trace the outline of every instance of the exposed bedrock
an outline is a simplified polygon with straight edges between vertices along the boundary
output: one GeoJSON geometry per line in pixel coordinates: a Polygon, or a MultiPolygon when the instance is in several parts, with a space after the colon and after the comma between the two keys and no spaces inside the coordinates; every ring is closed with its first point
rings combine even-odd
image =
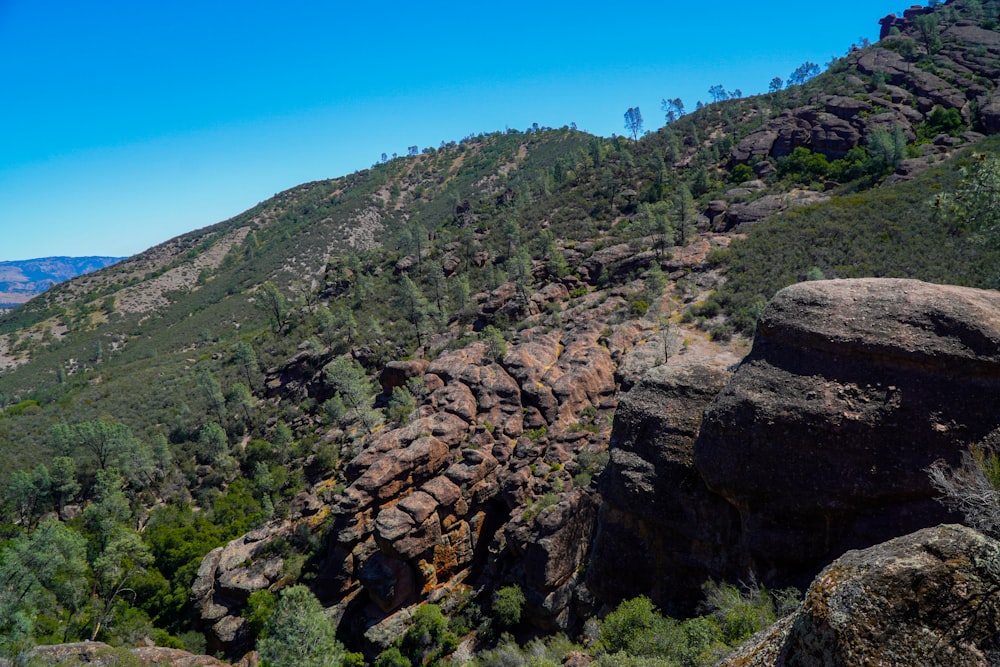
{"type": "Polygon", "coordinates": [[[700,426],[702,412],[727,381],[730,373],[720,366],[694,363],[660,366],[651,370],[619,403],[610,443],[610,461],[598,484],[603,500],[587,583],[601,601],[611,604],[641,594],[650,596],[660,607],[673,613],[691,612],[700,597],[700,584],[709,576],[720,576],[728,572],[729,545],[737,540],[738,514],[723,498],[709,491],[693,466],[694,443],[700,426]]]}
{"type": "Polygon", "coordinates": [[[750,558],[747,564],[762,580],[804,583],[823,565],[850,548],[865,547],[951,518],[935,500],[925,469],[938,458],[957,463],[960,452],[995,429],[1000,421],[1000,293],[896,279],[865,279],[806,282],[786,288],[777,294],[762,314],[752,351],[706,411],[694,454],[694,464],[710,489],[727,500],[740,514],[739,550],[750,558]]]}

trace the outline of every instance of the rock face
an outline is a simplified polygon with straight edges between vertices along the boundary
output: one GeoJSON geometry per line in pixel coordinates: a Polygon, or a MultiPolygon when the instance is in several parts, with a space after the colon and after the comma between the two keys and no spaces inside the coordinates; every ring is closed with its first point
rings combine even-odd
{"type": "Polygon", "coordinates": [[[779,292],[762,314],[753,349],[734,372],[701,364],[667,365],[653,369],[620,400],[610,443],[610,462],[598,484],[602,496],[587,582],[599,602],[612,605],[624,598],[646,593],[671,614],[692,613],[700,597],[699,586],[707,579],[745,580],[752,575],[767,586],[806,585],[821,568],[849,549],[861,548],[954,518],[937,502],[925,470],[937,458],[956,463],[967,446],[995,433],[1000,423],[1000,293],[893,279],[802,282],[779,292]]]}
{"type": "Polygon", "coordinates": [[[587,583],[602,601],[611,604],[640,595],[649,595],[657,605],[670,613],[692,612],[700,597],[700,584],[709,577],[726,575],[727,563],[719,558],[738,534],[738,514],[724,499],[705,488],[693,464],[694,446],[704,409],[723,387],[731,374],[723,368],[701,363],[658,366],[620,400],[610,441],[610,461],[598,484],[603,501],[587,583]]]}
{"type": "Polygon", "coordinates": [[[981,667],[1000,664],[1000,544],[968,528],[955,525],[944,525],[921,530],[862,551],[850,551],[826,567],[810,587],[800,610],[754,638],[721,664],[727,667],[813,666],[846,667],[855,665],[981,667]]]}
{"type": "MultiPolygon", "coordinates": [[[[355,605],[352,617],[374,625],[406,606],[443,592],[471,577],[516,581],[526,590],[526,612],[540,628],[565,629],[574,618],[570,610],[579,571],[588,552],[598,503],[592,490],[574,487],[575,460],[581,452],[604,449],[607,431],[579,429],[585,411],[599,422],[615,407],[615,366],[608,348],[600,343],[604,326],[583,314],[592,311],[583,306],[579,314],[566,310],[567,326],[558,330],[526,329],[501,359],[493,359],[482,342],[449,352],[419,367],[426,392],[415,417],[404,425],[375,434],[346,468],[347,489],[335,500],[326,566],[316,580],[316,591],[324,600],[355,605]],[[545,509],[531,510],[531,504],[544,501],[545,509]]],[[[393,374],[414,376],[413,362],[405,374],[393,366],[393,374]]]]}
{"type": "Polygon", "coordinates": [[[924,470],[938,458],[957,463],[960,452],[995,429],[1000,421],[1000,293],[893,279],[805,282],[778,292],[761,317],[753,349],[706,412],[693,460],[706,485],[739,511],[741,522],[740,548],[748,558],[747,565],[766,581],[780,573],[811,577],[819,566],[846,550],[870,545],[947,519],[924,470]]]}
{"type": "Polygon", "coordinates": [[[251,594],[259,590],[276,590],[285,584],[284,560],[274,547],[294,538],[295,525],[316,531],[328,514],[328,510],[311,494],[300,494],[293,503],[288,519],[273,521],[209,552],[203,560],[191,589],[191,598],[208,641],[208,650],[214,652],[225,649],[245,651],[252,648],[241,612],[251,594]]]}

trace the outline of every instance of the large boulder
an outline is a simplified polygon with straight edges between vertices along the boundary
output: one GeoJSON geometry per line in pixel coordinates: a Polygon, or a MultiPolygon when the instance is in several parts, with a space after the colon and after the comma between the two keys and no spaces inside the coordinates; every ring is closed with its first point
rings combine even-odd
{"type": "Polygon", "coordinates": [[[794,614],[756,636],[721,664],[725,667],[791,667],[800,666],[849,667],[854,665],[980,667],[1000,664],[1000,544],[966,527],[954,525],[944,525],[922,530],[861,551],[850,551],[825,568],[808,590],[803,604],[794,614]]]}
{"type": "Polygon", "coordinates": [[[1000,424],[1000,293],[895,278],[805,282],[780,291],[762,314],[752,351],[708,409],[694,451],[694,464],[709,487],[739,511],[742,525],[741,548],[750,556],[749,566],[767,582],[777,575],[808,578],[833,558],[851,548],[864,547],[950,518],[937,501],[925,469],[938,458],[955,463],[968,444],[982,439],[1000,424]]]}

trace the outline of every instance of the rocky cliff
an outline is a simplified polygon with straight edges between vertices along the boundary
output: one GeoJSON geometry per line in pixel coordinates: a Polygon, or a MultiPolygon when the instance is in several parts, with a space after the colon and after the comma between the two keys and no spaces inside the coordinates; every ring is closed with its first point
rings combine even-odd
{"type": "Polygon", "coordinates": [[[936,500],[925,470],[937,458],[955,463],[968,444],[982,439],[1000,425],[1000,293],[903,280],[866,279],[800,283],[778,293],[762,314],[752,350],[732,375],[705,367],[655,369],[621,401],[611,441],[611,459],[600,486],[603,498],[590,578],[592,587],[606,602],[646,592],[667,609],[692,612],[700,583],[711,577],[743,580],[752,575],[770,585],[805,585],[818,570],[848,549],[865,547],[950,518],[936,500]]]}

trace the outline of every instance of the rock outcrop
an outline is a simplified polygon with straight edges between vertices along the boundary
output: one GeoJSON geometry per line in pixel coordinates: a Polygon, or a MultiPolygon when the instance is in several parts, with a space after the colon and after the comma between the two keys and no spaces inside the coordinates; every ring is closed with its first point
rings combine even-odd
{"type": "MultiPolygon", "coordinates": [[[[990,134],[1000,130],[996,64],[990,55],[1000,47],[996,32],[977,25],[977,10],[963,2],[952,0],[950,13],[936,12],[935,34],[940,41],[931,55],[927,53],[927,40],[915,22],[919,15],[935,12],[933,8],[918,6],[906,10],[903,16],[890,15],[882,20],[882,41],[870,47],[851,51],[840,66],[847,71],[846,84],[834,94],[818,93],[801,101],[800,106],[785,110],[739,141],[730,154],[730,164],[755,163],[765,158],[781,159],[801,147],[824,155],[831,160],[845,157],[853,147],[869,145],[874,131],[901,129],[911,142],[925,126],[935,108],[957,110],[972,129],[990,134]]],[[[926,156],[910,167],[925,168],[933,160],[926,156]]],[[[936,146],[937,152],[948,152],[948,146],[936,146]]],[[[973,140],[957,137],[957,145],[973,140]]]]}
{"type": "Polygon", "coordinates": [[[788,667],[803,666],[852,667],[856,665],[982,667],[1000,664],[1000,543],[967,528],[955,525],[944,525],[922,530],[861,551],[850,551],[826,567],[811,585],[799,610],[752,639],[721,664],[725,667],[788,667]]]}
{"type": "Polygon", "coordinates": [[[798,573],[810,578],[820,566],[848,549],[867,546],[948,519],[924,470],[938,458],[955,463],[968,444],[982,439],[1000,424],[1000,293],[907,280],[865,279],[806,282],[784,289],[775,296],[762,315],[752,351],[708,409],[694,451],[694,463],[708,487],[738,509],[742,523],[740,545],[749,558],[747,565],[766,579],[798,573]]]}
{"type": "MultiPolygon", "coordinates": [[[[88,641],[36,647],[27,654],[28,664],[39,665],[84,664],[100,667],[123,664],[123,659],[131,661],[127,663],[143,666],[176,667],[225,667],[229,664],[207,655],[195,655],[182,650],[162,647],[146,646],[129,649],[116,649],[101,642],[88,641]]],[[[15,664],[0,658],[0,667],[15,664]]]]}
{"type": "Polygon", "coordinates": [[[727,563],[719,558],[736,539],[739,523],[735,509],[704,486],[693,464],[694,445],[705,409],[731,375],[725,368],[705,363],[662,365],[650,371],[637,386],[622,397],[617,411],[609,448],[610,460],[598,486],[603,500],[587,583],[600,599],[609,604],[640,595],[649,595],[658,606],[671,613],[691,613],[701,596],[700,585],[706,578],[727,575],[727,563]]]}
{"type": "Polygon", "coordinates": [[[701,364],[659,366],[620,399],[610,445],[610,462],[599,484],[602,500],[587,582],[600,602],[612,605],[627,597],[645,593],[670,613],[691,613],[699,599],[699,586],[707,579],[745,580],[752,576],[768,586],[806,585],[821,568],[849,549],[861,548],[954,518],[937,502],[925,469],[938,458],[956,463],[969,443],[983,440],[1000,426],[1000,293],[893,278],[804,282],[780,291],[763,312],[752,350],[733,373],[701,364]]]}

